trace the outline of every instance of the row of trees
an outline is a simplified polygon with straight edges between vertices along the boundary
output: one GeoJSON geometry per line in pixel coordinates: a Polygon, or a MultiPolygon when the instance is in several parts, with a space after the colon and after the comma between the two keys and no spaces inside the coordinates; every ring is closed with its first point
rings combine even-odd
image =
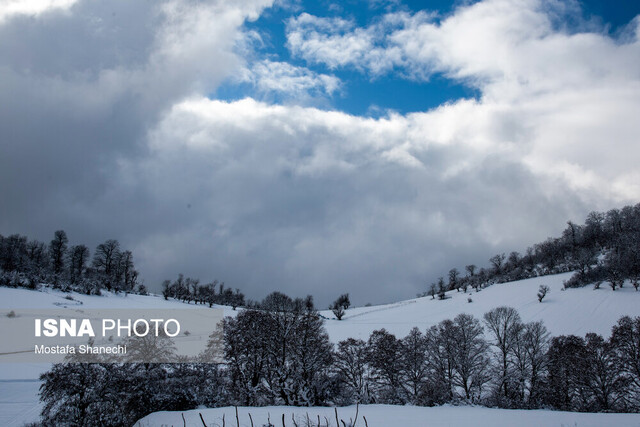
{"type": "Polygon", "coordinates": [[[592,283],[599,284],[606,281],[613,290],[624,286],[625,280],[629,280],[637,290],[640,286],[640,204],[619,209],[613,209],[605,213],[591,212],[581,226],[570,221],[560,237],[550,238],[527,249],[524,255],[516,252],[497,254],[490,258],[488,267],[479,268],[473,264],[466,266],[464,274],[456,268],[450,270],[447,278],[441,277],[429,287],[427,294],[444,299],[448,290],[466,290],[471,287],[477,290],[495,283],[502,283],[540,276],[575,271],[575,275],[567,282],[566,287],[577,287],[592,283]]]}
{"type": "Polygon", "coordinates": [[[237,307],[245,305],[245,299],[244,294],[237,289],[226,288],[224,282],[215,281],[204,284],[200,284],[200,280],[188,277],[185,278],[181,273],[178,278],[172,282],[166,279],[162,284],[162,294],[165,300],[172,298],[188,303],[194,302],[194,304],[206,304],[210,307],[215,304],[231,306],[235,310],[237,307]]]}
{"type": "Polygon", "coordinates": [[[640,354],[637,350],[640,339],[640,318],[622,317],[614,329],[609,341],[593,332],[583,337],[564,336],[551,339],[543,322],[522,323],[515,308],[499,307],[485,314],[482,322],[470,315],[461,314],[452,320],[445,320],[423,332],[415,327],[406,337],[398,338],[383,329],[374,331],[367,341],[352,338],[339,342],[334,350],[320,325],[321,321],[314,312],[284,312],[245,311],[225,324],[225,347],[231,403],[243,405],[312,405],[368,403],[435,405],[460,401],[509,408],[551,408],[574,411],[640,411],[640,354]]]}
{"type": "MultiPolygon", "coordinates": [[[[34,289],[41,283],[51,284],[56,288],[66,291],[74,290],[86,294],[100,294],[101,289],[118,292],[134,292],[146,294],[147,290],[143,283],[139,283],[139,274],[135,267],[132,252],[128,250],[123,250],[117,240],[111,239],[97,245],[92,256],[88,247],[84,244],[70,245],[65,231],[59,229],[48,244],[16,234],[5,237],[0,234],[0,286],[19,287],[34,289]]],[[[172,282],[166,279],[161,286],[165,300],[170,297],[187,303],[218,304],[236,307],[245,305],[244,295],[237,289],[232,290],[216,280],[210,283],[201,285],[199,279],[186,278],[181,274],[172,282]]]]}
{"type": "Polygon", "coordinates": [[[261,309],[241,310],[235,318],[225,318],[222,334],[213,334],[207,354],[223,354],[222,363],[145,364],[58,364],[44,376],[41,394],[45,424],[102,425],[129,425],[148,413],[161,410],[188,410],[199,406],[334,405],[374,403],[429,405],[463,402],[510,408],[549,408],[574,411],[640,411],[640,318],[621,317],[608,340],[596,334],[551,337],[542,322],[523,323],[515,309],[500,306],[485,314],[482,321],[464,313],[422,331],[415,327],[406,337],[398,338],[384,329],[374,331],[367,340],[349,338],[333,346],[310,299],[293,299],[275,292],[260,303],[261,309]]]}
{"type": "Polygon", "coordinates": [[[109,240],[97,245],[92,258],[88,247],[82,244],[70,246],[65,230],[57,230],[49,244],[35,240],[30,240],[25,236],[16,234],[5,237],[0,234],[0,285],[6,286],[25,287],[35,289],[39,283],[51,283],[55,286],[67,290],[74,290],[88,294],[99,293],[100,289],[132,292],[138,284],[138,273],[134,265],[132,251],[122,250],[117,240],[109,240]]]}

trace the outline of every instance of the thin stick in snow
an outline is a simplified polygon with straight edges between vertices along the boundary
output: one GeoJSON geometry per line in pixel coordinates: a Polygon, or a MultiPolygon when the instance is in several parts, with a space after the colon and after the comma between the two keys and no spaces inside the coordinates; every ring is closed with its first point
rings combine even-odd
{"type": "Polygon", "coordinates": [[[365,421],[365,426],[368,427],[368,425],[366,417],[363,415],[364,423],[365,421]]]}
{"type": "Polygon", "coordinates": [[[239,423],[238,408],[239,407],[235,406],[235,410],[237,425],[237,427],[240,427],[239,423]]]}
{"type": "Polygon", "coordinates": [[[199,413],[200,418],[202,423],[204,427],[208,427],[207,426],[205,422],[201,413],[199,413]]]}
{"type": "Polygon", "coordinates": [[[359,407],[359,402],[357,402],[356,409],[355,422],[354,420],[353,427],[355,427],[356,426],[358,417],[359,407]]]}
{"type": "Polygon", "coordinates": [[[255,427],[254,426],[251,414],[249,412],[248,415],[250,419],[251,427],[255,427]]]}
{"type": "Polygon", "coordinates": [[[186,427],[186,421],[183,413],[181,413],[182,419],[183,419],[183,423],[184,427],[186,427]]]}
{"type": "Polygon", "coordinates": [[[337,408],[334,407],[335,415],[336,422],[336,426],[338,427],[340,426],[338,417],[337,408]]]}

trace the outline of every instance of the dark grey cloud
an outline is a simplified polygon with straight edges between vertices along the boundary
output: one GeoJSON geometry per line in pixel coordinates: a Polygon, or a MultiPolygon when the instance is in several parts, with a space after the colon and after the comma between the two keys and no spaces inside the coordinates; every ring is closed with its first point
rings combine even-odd
{"type": "MultiPolygon", "coordinates": [[[[150,134],[150,155],[140,163],[128,162],[122,166],[123,189],[149,197],[137,214],[151,219],[149,231],[136,247],[145,270],[162,277],[172,276],[177,269],[206,279],[215,277],[246,290],[256,299],[275,289],[301,296],[311,292],[324,305],[337,293],[349,291],[359,303],[387,301],[411,296],[426,289],[427,282],[447,273],[450,267],[464,268],[467,263],[485,264],[496,251],[523,250],[529,245],[561,231],[564,219],[587,213],[587,207],[569,191],[560,190],[552,197],[546,197],[547,186],[517,160],[489,152],[479,155],[458,142],[450,146],[432,144],[411,134],[430,114],[377,121],[306,108],[271,106],[247,100],[230,103],[193,99],[176,106],[150,134]],[[415,146],[403,148],[416,164],[388,154],[410,141],[415,146]],[[461,172],[447,172],[463,163],[469,164],[461,172]]],[[[501,128],[499,133],[513,134],[501,128]]]]}
{"type": "Polygon", "coordinates": [[[105,204],[116,180],[117,166],[121,159],[136,159],[146,154],[145,135],[165,110],[178,100],[197,91],[213,90],[217,84],[243,61],[234,52],[234,46],[242,40],[241,26],[247,16],[255,16],[268,2],[238,2],[228,5],[184,0],[160,2],[143,1],[77,2],[70,7],[7,16],[3,9],[0,13],[0,86],[0,137],[2,154],[0,158],[0,180],[4,183],[1,196],[4,201],[0,210],[0,229],[2,233],[22,232],[43,240],[58,228],[66,228],[77,241],[97,242],[110,236],[135,242],[126,225],[112,220],[118,212],[129,208],[135,213],[135,202],[144,203],[144,195],[130,195],[127,206],[105,204]]]}

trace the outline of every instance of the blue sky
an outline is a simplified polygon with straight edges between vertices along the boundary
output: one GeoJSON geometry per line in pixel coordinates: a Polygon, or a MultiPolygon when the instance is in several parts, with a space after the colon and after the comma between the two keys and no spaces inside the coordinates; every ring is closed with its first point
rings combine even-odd
{"type": "MultiPolygon", "coordinates": [[[[446,102],[465,97],[473,97],[479,94],[473,89],[441,75],[435,75],[427,82],[418,82],[413,79],[403,78],[392,73],[381,76],[372,76],[349,68],[331,71],[345,83],[340,92],[331,97],[328,103],[323,104],[323,108],[335,108],[352,114],[378,116],[386,114],[388,110],[401,113],[426,110],[446,102]]],[[[357,25],[365,26],[380,19],[381,15],[391,10],[413,12],[423,10],[424,2],[416,1],[407,1],[400,3],[369,5],[368,1],[353,0],[344,2],[312,1],[294,5],[273,8],[262,15],[257,21],[247,23],[246,28],[257,31],[262,37],[265,46],[259,50],[259,54],[313,70],[317,72],[327,72],[326,67],[315,66],[292,56],[286,46],[286,22],[289,18],[305,13],[323,17],[341,17],[353,20],[357,25]]],[[[223,99],[236,99],[246,96],[259,97],[250,85],[235,84],[231,83],[220,87],[214,96],[223,99]]],[[[459,2],[443,1],[430,1],[428,10],[443,16],[449,14],[459,2]]]]}
{"type": "MultiPolygon", "coordinates": [[[[322,108],[337,109],[351,114],[377,117],[386,115],[390,111],[405,114],[411,112],[428,110],[462,98],[476,98],[481,95],[477,89],[460,80],[450,78],[444,73],[434,73],[426,81],[405,76],[400,70],[377,75],[356,70],[352,67],[329,69],[321,64],[314,64],[292,55],[287,46],[286,21],[304,12],[319,17],[339,17],[351,20],[358,26],[365,27],[381,19],[383,15],[392,12],[415,13],[421,11],[432,13],[434,22],[438,22],[452,14],[457,7],[467,6],[478,1],[382,1],[354,0],[336,2],[324,1],[306,1],[274,7],[266,11],[255,21],[246,23],[246,28],[259,34],[261,38],[255,53],[256,57],[282,61],[320,73],[332,73],[343,83],[340,90],[316,104],[322,108]]],[[[588,27],[616,36],[640,11],[640,2],[629,1],[611,2],[599,0],[582,0],[571,5],[570,9],[560,17],[559,22],[568,32],[576,32],[588,27]]],[[[228,82],[218,88],[213,98],[234,100],[249,96],[273,102],[288,100],[277,94],[257,93],[253,84],[228,82]]]]}
{"type": "Polygon", "coordinates": [[[356,305],[411,298],[456,266],[461,272],[468,263],[484,266],[495,253],[518,251],[561,232],[567,220],[582,222],[588,213],[640,202],[640,143],[640,3],[636,1],[509,0],[396,2],[390,1],[300,2],[296,0],[160,0],[156,1],[29,0],[0,3],[0,100],[0,134],[0,235],[19,233],[48,243],[56,230],[65,229],[71,243],[92,247],[111,238],[132,251],[141,278],[151,290],[180,273],[206,281],[217,279],[257,300],[275,289],[296,296],[314,295],[321,307],[348,291],[356,305]]]}

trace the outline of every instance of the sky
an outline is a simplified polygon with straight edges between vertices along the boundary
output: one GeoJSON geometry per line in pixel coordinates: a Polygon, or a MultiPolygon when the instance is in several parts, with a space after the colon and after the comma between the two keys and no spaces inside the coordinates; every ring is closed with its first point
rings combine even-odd
{"type": "Polygon", "coordinates": [[[313,295],[321,308],[346,291],[356,304],[389,302],[413,297],[450,270],[474,263],[482,267],[493,254],[520,250],[561,232],[567,221],[582,222],[588,213],[640,202],[640,38],[640,2],[557,0],[408,1],[396,0],[235,0],[98,1],[82,0],[1,0],[0,13],[0,235],[17,233],[48,242],[56,229],[65,229],[71,244],[95,245],[113,237],[130,250],[146,286],[157,290],[162,280],[182,273],[205,282],[217,279],[257,300],[276,290],[295,296],[313,295]]]}

